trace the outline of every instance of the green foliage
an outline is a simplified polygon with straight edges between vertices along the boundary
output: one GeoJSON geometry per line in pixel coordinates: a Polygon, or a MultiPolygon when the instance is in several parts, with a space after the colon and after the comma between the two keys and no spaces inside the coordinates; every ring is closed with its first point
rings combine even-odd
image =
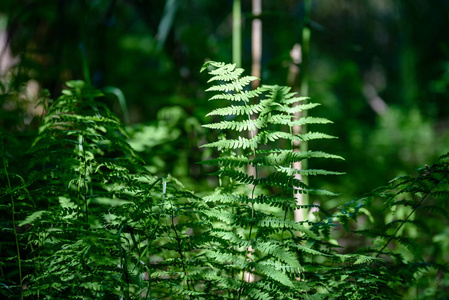
{"type": "MultiPolygon", "coordinates": [[[[203,127],[220,132],[218,140],[202,144],[213,155],[201,163],[211,169],[213,177],[218,175],[220,186],[202,197],[186,189],[180,181],[170,175],[154,176],[128,141],[136,148],[153,148],[177,137],[182,133],[162,134],[144,142],[138,137],[151,137],[153,133],[170,132],[178,121],[163,116],[183,116],[180,109],[170,107],[161,112],[160,124],[140,130],[133,128],[131,140],[119,121],[103,103],[104,94],[81,81],[70,81],[60,97],[54,102],[44,98],[45,108],[38,131],[26,152],[11,152],[16,142],[11,136],[3,137],[1,143],[1,226],[3,236],[1,246],[1,295],[5,298],[57,299],[63,297],[90,299],[355,299],[448,298],[448,231],[437,225],[448,222],[448,209],[444,201],[449,195],[449,154],[443,155],[436,164],[422,169],[417,177],[402,176],[362,198],[342,205],[336,212],[325,211],[319,204],[298,205],[295,196],[299,194],[319,195],[321,199],[339,196],[333,192],[303,184],[300,176],[338,175],[343,173],[319,168],[297,169],[295,163],[307,160],[342,160],[340,156],[321,151],[296,152],[297,142],[332,139],[330,135],[319,132],[295,133],[294,126],[330,124],[326,118],[309,116],[300,118],[296,113],[319,106],[297,96],[287,87],[266,85],[250,91],[248,85],[257,78],[243,75],[243,70],[231,64],[207,62],[201,70],[208,70],[213,84],[207,91],[216,93],[210,99],[220,104],[207,115],[213,119],[203,127]],[[353,228],[352,220],[364,223],[355,231],[367,237],[365,246],[353,251],[334,237],[338,226],[353,228]],[[308,220],[296,222],[293,217],[296,210],[310,211],[308,220]],[[380,199],[384,220],[374,219],[372,213],[380,199]]],[[[151,160],[150,170],[162,173],[151,160]]]]}
{"type": "Polygon", "coordinates": [[[202,186],[200,181],[205,179],[200,173],[202,166],[195,163],[201,159],[202,153],[197,150],[198,141],[204,134],[200,123],[198,119],[187,114],[184,108],[177,106],[171,106],[159,110],[157,114],[157,120],[153,122],[124,127],[129,135],[127,140],[132,147],[145,161],[145,168],[154,175],[163,176],[168,173],[170,173],[177,178],[182,181],[184,185],[196,191],[201,190],[210,190],[209,186],[202,186]]]}
{"type": "Polygon", "coordinates": [[[325,119],[312,117],[300,118],[294,113],[316,107],[315,103],[301,104],[305,98],[297,97],[287,87],[265,86],[252,91],[245,91],[246,87],[254,77],[241,77],[243,70],[228,64],[209,62],[204,65],[203,70],[208,69],[212,77],[209,81],[218,82],[207,90],[223,92],[209,99],[230,101],[208,114],[212,116],[225,116],[223,120],[204,126],[223,131],[218,141],[202,145],[217,150],[221,156],[202,162],[219,168],[212,174],[220,177],[222,184],[214,194],[205,198],[211,209],[204,213],[221,229],[210,232],[217,242],[211,257],[218,269],[233,271],[216,274],[214,286],[227,291],[230,297],[257,299],[293,299],[313,297],[319,298],[355,296],[360,299],[387,285],[373,274],[363,274],[364,279],[354,285],[360,275],[359,266],[372,264],[377,259],[359,255],[340,255],[335,250],[336,246],[329,242],[329,232],[334,223],[324,215],[315,222],[310,221],[297,223],[292,220],[294,209],[310,209],[312,206],[298,207],[294,195],[298,193],[325,195],[336,195],[324,190],[311,188],[294,176],[298,174],[317,175],[333,175],[342,173],[324,170],[301,170],[293,168],[293,163],[312,158],[342,159],[338,156],[318,151],[299,153],[294,151],[294,142],[334,137],[317,132],[293,134],[293,127],[305,124],[325,124],[331,122],[325,119]],[[277,149],[280,140],[284,140],[285,149],[277,149]],[[254,104],[249,104],[256,95],[260,99],[254,104]],[[250,273],[254,280],[245,279],[250,273]],[[351,267],[351,263],[358,267],[351,267]]]}
{"type": "MultiPolygon", "coordinates": [[[[198,149],[197,145],[218,142],[220,121],[246,121],[242,124],[227,124],[226,139],[250,138],[247,129],[262,125],[262,130],[289,133],[284,119],[280,125],[258,123],[252,126],[246,116],[257,116],[265,106],[252,99],[246,106],[235,100],[225,107],[224,100],[203,101],[206,79],[196,71],[206,58],[231,61],[230,17],[233,1],[224,0],[168,1],[74,1],[2,0],[0,6],[0,225],[2,236],[0,246],[0,298],[18,298],[23,291],[21,281],[28,290],[36,269],[33,259],[41,261],[50,254],[34,255],[36,232],[59,228],[75,217],[86,223],[84,212],[63,219],[65,223],[41,225],[42,220],[50,219],[61,210],[80,209],[87,198],[89,211],[128,220],[125,203],[110,190],[115,184],[101,178],[119,176],[125,172],[107,175],[124,164],[127,154],[110,149],[103,153],[86,150],[86,161],[75,151],[79,136],[58,133],[60,126],[53,127],[51,152],[29,150],[38,135],[37,130],[53,101],[43,98],[43,106],[36,106],[41,88],[49,88],[52,96],[57,97],[67,80],[90,77],[93,86],[102,88],[106,96],[94,99],[105,104],[125,122],[129,139],[108,124],[110,133],[105,139],[117,138],[129,143],[146,163],[128,162],[126,168],[138,178],[143,174],[150,179],[138,179],[154,185],[149,193],[155,215],[144,210],[132,218],[154,218],[141,223],[153,225],[162,204],[162,177],[172,174],[210,206],[216,205],[213,196],[232,205],[255,205],[256,212],[283,214],[285,197],[276,195],[286,188],[278,181],[289,181],[288,162],[310,158],[310,170],[301,170],[301,175],[320,174],[315,169],[346,171],[347,176],[311,176],[311,186],[343,194],[337,197],[310,196],[314,204],[302,209],[316,211],[310,217],[315,223],[294,224],[291,208],[284,224],[292,232],[323,227],[315,239],[324,235],[337,250],[342,261],[317,253],[330,254],[324,245],[318,251],[301,242],[297,251],[316,258],[316,264],[332,267],[326,278],[318,271],[320,282],[341,298],[363,298],[356,288],[376,277],[407,299],[446,297],[449,279],[444,268],[448,263],[449,231],[447,222],[446,185],[437,184],[438,193],[426,196],[421,206],[415,209],[425,191],[417,192],[413,179],[403,183],[404,192],[389,200],[398,190],[393,186],[377,195],[345,203],[399,175],[412,174],[418,166],[433,162],[439,154],[446,152],[449,141],[447,116],[449,112],[449,72],[447,36],[441,28],[449,28],[449,1],[356,1],[347,6],[337,1],[308,1],[264,1],[262,14],[252,15],[249,1],[242,3],[242,36],[242,65],[249,70],[252,56],[251,23],[258,18],[263,24],[263,46],[260,77],[263,83],[295,86],[323,105],[311,113],[316,117],[325,117],[336,122],[333,126],[310,125],[310,129],[339,137],[338,141],[319,139],[310,142],[311,148],[341,155],[347,159],[318,159],[318,153],[291,153],[288,135],[266,144],[258,140],[255,159],[251,154],[251,140],[245,150],[238,148],[220,158],[215,147],[198,149]],[[240,172],[234,175],[246,183],[232,181],[222,172],[220,176],[203,176],[222,167],[240,172]],[[350,253],[359,253],[366,257],[377,257],[381,262],[348,265],[360,259],[346,257],[350,253]],[[259,181],[249,176],[246,167],[262,159],[259,181]],[[220,179],[223,187],[236,188],[203,197],[216,187],[220,179]],[[89,170],[112,158],[111,167],[89,170]],[[301,62],[288,55],[298,50],[301,43],[301,62]],[[248,196],[251,183],[257,184],[254,198],[248,196]],[[268,177],[279,169],[285,170],[283,177],[268,177]],[[90,202],[90,192],[102,195],[90,202]],[[363,232],[366,236],[354,234],[352,230],[363,232]],[[201,164],[195,163],[206,158],[209,162],[201,164]],[[80,57],[79,44],[85,51],[80,57]],[[210,124],[201,129],[198,124],[210,124]],[[84,193],[77,193],[78,185],[84,193]],[[245,195],[236,199],[234,194],[245,195]]],[[[172,278],[156,275],[172,268],[160,263],[166,258],[180,258],[174,243],[170,253],[160,246],[150,258],[155,273],[150,298],[172,297],[182,293],[194,293],[176,274],[172,278]]],[[[167,191],[171,191],[181,235],[190,230],[189,222],[209,219],[199,208],[186,205],[195,199],[178,197],[175,188],[185,191],[172,180],[167,180],[167,191]]],[[[194,272],[208,265],[198,261],[185,267],[196,278],[195,291],[204,291],[205,277],[194,272]]],[[[168,205],[164,221],[166,233],[157,232],[154,245],[174,234],[168,205]]],[[[234,84],[213,92],[231,94],[234,87],[245,87],[253,79],[242,75],[234,84]]],[[[258,223],[266,233],[283,224],[269,215],[258,223]]],[[[201,257],[203,245],[186,246],[185,258],[201,257]]],[[[206,225],[208,229],[233,219],[225,212],[213,214],[219,220],[206,225]]],[[[82,143],[102,144],[89,138],[91,119],[87,126],[76,130],[85,132],[82,143]]],[[[117,226],[114,233],[133,242],[128,227],[117,226]]],[[[82,110],[71,106],[78,116],[96,116],[87,104],[82,110]]],[[[270,293],[250,290],[246,297],[271,298],[270,293]]],[[[364,298],[395,296],[387,288],[364,298]]],[[[197,228],[190,236],[207,237],[207,229],[197,228]]],[[[125,253],[133,253],[138,249],[131,246],[125,253]]],[[[104,298],[120,298],[118,293],[104,298]]],[[[102,217],[89,215],[93,221],[102,217]]],[[[135,198],[123,196],[126,202],[135,198]]],[[[266,91],[259,96],[266,99],[266,91]]]]}
{"type": "Polygon", "coordinates": [[[358,230],[357,232],[373,239],[372,247],[363,252],[372,253],[375,257],[384,258],[383,267],[391,274],[396,274],[400,277],[400,281],[396,283],[403,282],[404,287],[398,286],[404,291],[409,290],[407,297],[413,297],[419,295],[418,299],[434,298],[443,300],[449,296],[448,275],[448,265],[447,242],[443,237],[448,233],[446,229],[449,219],[448,209],[445,202],[449,194],[449,164],[446,155],[441,156],[437,164],[420,169],[417,176],[401,176],[391,180],[389,184],[373,191],[365,203],[367,207],[372,208],[379,197],[382,201],[385,219],[383,224],[379,224],[373,229],[358,230]],[[440,227],[441,223],[447,225],[440,227]]]}
{"type": "MultiPolygon", "coordinates": [[[[16,187],[8,190],[17,199],[33,204],[27,217],[18,224],[25,232],[21,234],[21,244],[26,253],[24,263],[27,275],[23,279],[25,297],[46,297],[57,298],[64,295],[76,298],[93,299],[115,296],[127,298],[143,295],[171,295],[174,283],[184,281],[186,269],[180,266],[185,258],[184,253],[195,247],[195,243],[186,232],[198,230],[203,224],[191,221],[198,219],[194,208],[198,198],[186,190],[174,179],[159,179],[149,175],[143,167],[139,158],[126,141],[126,135],[119,121],[113,116],[106,107],[94,99],[103,95],[79,80],[66,83],[69,87],[47,112],[34,143],[29,151],[30,159],[26,180],[19,182],[16,187]],[[181,219],[181,224],[175,224],[181,219]]],[[[3,285],[17,291],[21,289],[4,280],[3,285]]],[[[4,230],[9,230],[14,224],[3,225],[4,230]]]]}

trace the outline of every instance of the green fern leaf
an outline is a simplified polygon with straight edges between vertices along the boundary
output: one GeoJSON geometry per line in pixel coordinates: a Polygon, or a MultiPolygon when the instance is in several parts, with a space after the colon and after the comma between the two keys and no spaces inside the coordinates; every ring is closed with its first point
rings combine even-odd
{"type": "Polygon", "coordinates": [[[247,115],[251,115],[262,112],[265,107],[265,105],[261,103],[256,104],[243,106],[235,106],[233,105],[225,107],[215,109],[206,115],[207,116],[215,116],[213,115],[222,116],[234,116],[247,115]]]}
{"type": "Polygon", "coordinates": [[[243,91],[233,94],[229,93],[225,94],[218,94],[213,96],[208,100],[224,100],[233,101],[237,102],[242,101],[247,104],[252,98],[260,96],[263,92],[263,90],[261,89],[255,89],[257,90],[247,91],[243,91]]]}
{"type": "Polygon", "coordinates": [[[36,211],[32,213],[33,214],[27,216],[24,220],[19,223],[18,222],[18,226],[24,226],[28,224],[32,225],[33,224],[38,220],[42,218],[49,212],[45,211],[36,211]]]}
{"type": "Polygon", "coordinates": [[[240,132],[245,130],[248,131],[252,131],[258,129],[260,129],[266,126],[266,124],[265,120],[261,120],[259,119],[255,120],[249,119],[251,120],[237,121],[223,121],[219,123],[215,123],[204,125],[201,126],[212,129],[226,130],[227,129],[234,130],[240,132]]]}
{"type": "Polygon", "coordinates": [[[253,265],[256,272],[263,274],[267,276],[271,279],[276,281],[287,287],[294,288],[294,285],[290,278],[283,272],[282,272],[277,269],[275,264],[266,262],[262,262],[260,263],[256,263],[253,265]]]}
{"type": "Polygon", "coordinates": [[[319,103],[310,103],[306,104],[303,104],[292,107],[284,107],[278,110],[282,111],[280,112],[284,112],[292,115],[306,110],[309,110],[316,107],[320,105],[319,103]]]}
{"type": "Polygon", "coordinates": [[[296,116],[284,115],[274,115],[269,119],[270,123],[275,124],[293,126],[300,126],[308,124],[329,124],[334,122],[324,118],[312,117],[304,117],[297,120],[295,120],[296,116]]]}
{"type": "Polygon", "coordinates": [[[249,139],[239,136],[238,139],[229,139],[223,138],[218,141],[211,143],[205,144],[200,147],[217,148],[218,150],[229,149],[254,149],[256,148],[258,144],[257,139],[257,137],[256,137],[249,139]]]}
{"type": "Polygon", "coordinates": [[[300,268],[301,266],[295,254],[291,252],[287,251],[287,250],[284,246],[280,245],[275,241],[270,241],[266,242],[257,242],[254,246],[254,248],[267,254],[271,255],[287,264],[289,266],[295,268],[300,268]]]}
{"type": "Polygon", "coordinates": [[[218,91],[229,92],[234,91],[239,92],[243,90],[250,82],[257,80],[259,80],[259,78],[252,76],[245,76],[240,78],[236,78],[232,83],[217,85],[211,87],[207,89],[206,88],[206,92],[211,91],[218,91]]]}
{"type": "Polygon", "coordinates": [[[276,166],[277,171],[284,173],[288,175],[292,175],[296,174],[307,175],[342,175],[345,174],[341,172],[329,171],[320,169],[316,169],[298,170],[293,168],[280,166],[276,166]]]}

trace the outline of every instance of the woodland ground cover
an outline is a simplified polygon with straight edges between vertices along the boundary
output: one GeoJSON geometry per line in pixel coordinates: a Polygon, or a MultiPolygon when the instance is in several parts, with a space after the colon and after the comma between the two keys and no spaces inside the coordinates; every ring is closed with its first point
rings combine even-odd
{"type": "Polygon", "coordinates": [[[137,1],[48,2],[32,1],[3,1],[0,7],[0,27],[5,38],[1,48],[1,212],[1,295],[12,298],[199,299],[446,299],[448,295],[448,183],[447,68],[447,44],[437,29],[446,26],[449,4],[445,0],[414,4],[404,1],[370,4],[311,1],[247,2],[229,1],[168,1],[163,2],[137,1]],[[213,62],[208,59],[229,61],[235,64],[213,62]]]}

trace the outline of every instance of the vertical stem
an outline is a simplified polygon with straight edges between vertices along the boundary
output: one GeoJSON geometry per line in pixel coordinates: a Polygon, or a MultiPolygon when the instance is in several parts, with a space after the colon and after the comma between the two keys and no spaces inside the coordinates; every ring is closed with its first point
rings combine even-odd
{"type": "Polygon", "coordinates": [[[82,62],[83,74],[85,78],[85,82],[86,82],[88,86],[91,86],[91,82],[89,69],[86,51],[86,49],[83,43],[80,43],[79,46],[81,53],[82,62]]]}
{"type": "MultiPolygon", "coordinates": [[[[18,234],[16,229],[15,214],[15,204],[14,199],[12,195],[12,189],[9,176],[7,169],[7,165],[6,160],[3,156],[3,165],[8,185],[8,192],[10,195],[11,200],[12,216],[12,220],[13,232],[15,240],[17,255],[19,278],[20,299],[23,299],[22,273],[21,262],[20,249],[18,239],[18,234]]],[[[0,150],[3,150],[3,145],[2,143],[2,149],[0,150]]]]}
{"type": "Polygon", "coordinates": [[[82,134],[78,136],[78,150],[81,152],[83,161],[83,169],[80,169],[78,187],[78,201],[81,195],[81,197],[83,197],[84,202],[86,218],[86,226],[88,227],[89,220],[88,213],[88,198],[87,193],[88,189],[87,184],[87,161],[83,144],[84,143],[84,139],[82,134]]]}
{"type": "Polygon", "coordinates": [[[189,283],[187,270],[184,262],[185,258],[183,254],[181,244],[181,240],[177,232],[174,222],[174,217],[175,219],[173,206],[171,203],[171,214],[172,212],[171,219],[171,224],[175,234],[178,247],[178,253],[180,256],[181,261],[181,265],[183,270],[186,281],[187,289],[190,290],[191,290],[189,283]]]}
{"type": "Polygon", "coordinates": [[[237,67],[241,67],[241,56],[242,58],[241,49],[241,24],[242,20],[241,19],[241,0],[234,0],[233,3],[233,20],[232,53],[232,57],[233,63],[235,63],[237,67]]]}
{"type": "MultiPolygon", "coordinates": [[[[311,4],[311,0],[305,0],[306,15],[305,18],[306,23],[303,27],[302,38],[302,69],[300,81],[300,88],[301,96],[306,97],[309,95],[309,55],[310,41],[311,33],[309,25],[311,4]]],[[[308,142],[302,142],[300,145],[300,152],[308,152],[308,142]]],[[[308,160],[306,159],[302,161],[302,169],[308,169],[308,160]]],[[[307,175],[303,175],[302,178],[303,183],[307,185],[309,184],[309,179],[307,175]]],[[[309,194],[304,194],[303,198],[304,200],[304,204],[309,204],[309,194]]],[[[307,124],[304,124],[301,129],[302,133],[307,133],[307,124]]],[[[308,111],[304,110],[302,113],[302,117],[305,118],[308,116],[308,111]]]]}
{"type": "MultiPolygon", "coordinates": [[[[189,283],[187,270],[184,262],[185,258],[183,254],[181,242],[181,240],[176,229],[176,227],[174,221],[175,215],[174,217],[174,212],[173,203],[170,203],[171,207],[171,223],[173,230],[175,234],[178,247],[178,252],[180,256],[181,261],[181,265],[183,270],[186,281],[187,289],[191,290],[189,283]]],[[[163,181],[163,185],[162,194],[163,200],[165,199],[167,183],[164,177],[163,181]]]]}
{"type": "MultiPolygon", "coordinates": [[[[262,25],[261,20],[257,17],[259,17],[262,11],[262,0],[252,0],[252,12],[253,16],[252,27],[252,68],[251,75],[260,78],[261,76],[261,66],[262,44],[262,25]]],[[[244,271],[242,275],[242,285],[244,280],[247,282],[254,282],[254,275],[247,271],[244,271]]],[[[258,179],[257,170],[257,165],[253,167],[250,163],[248,166],[248,175],[258,179]]],[[[250,130],[249,135],[250,138],[254,138],[258,133],[258,128],[254,126],[254,129],[250,130]]],[[[253,90],[257,89],[260,85],[260,80],[254,80],[251,85],[253,90]]],[[[246,251],[245,260],[249,253],[255,250],[249,246],[246,251]]],[[[255,185],[252,185],[251,199],[254,199],[255,185]]],[[[249,244],[252,232],[252,225],[251,225],[249,234],[248,243],[249,244]]],[[[257,120],[257,114],[255,113],[249,119],[257,120]]],[[[254,216],[254,204],[252,204],[252,215],[251,219],[253,220],[254,216]]],[[[255,159],[257,154],[253,150],[253,158],[255,159]]],[[[252,102],[256,102],[259,98],[255,97],[252,102]]]]}
{"type": "MultiPolygon", "coordinates": [[[[252,0],[252,12],[253,16],[252,25],[252,68],[251,75],[260,78],[261,76],[261,69],[262,47],[262,22],[259,17],[260,17],[262,10],[262,0],[252,0]]],[[[252,81],[252,88],[255,89],[260,85],[260,81],[252,81]]]]}
{"type": "MultiPolygon", "coordinates": [[[[247,258],[251,247],[250,243],[251,241],[252,230],[253,230],[254,213],[255,211],[254,204],[252,201],[251,206],[251,223],[248,238],[247,245],[244,257],[245,260],[247,258]]],[[[253,177],[256,182],[252,186],[251,199],[254,199],[255,195],[255,190],[257,185],[258,173],[258,168],[256,163],[252,169],[250,164],[248,167],[249,171],[253,172],[253,177]]],[[[244,265],[242,272],[241,284],[238,293],[238,300],[240,300],[241,294],[243,290],[243,285],[245,281],[245,273],[250,278],[251,274],[246,271],[246,266],[244,265]]],[[[249,134],[251,139],[255,137],[257,133],[257,131],[249,129],[249,134]]],[[[256,151],[257,145],[250,150],[254,151],[252,155],[255,162],[256,158],[256,151]]],[[[251,116],[248,116],[248,119],[251,120],[251,116]]],[[[248,105],[247,103],[243,104],[247,107],[248,105]]],[[[248,280],[248,282],[253,282],[250,280],[248,280]]]]}
{"type": "Polygon", "coordinates": [[[125,296],[125,299],[130,299],[129,296],[130,283],[129,276],[127,268],[127,263],[126,252],[125,248],[121,245],[121,235],[122,231],[125,227],[125,225],[124,225],[119,229],[118,236],[118,246],[121,250],[120,263],[120,267],[123,271],[122,272],[125,278],[127,286],[127,287],[126,291],[121,284],[120,289],[122,291],[125,296]]]}
{"type": "MultiPolygon", "coordinates": [[[[311,0],[304,0],[305,12],[304,20],[302,28],[301,59],[300,90],[300,95],[305,98],[308,94],[308,78],[309,52],[311,32],[308,24],[310,19],[311,0]]],[[[304,209],[303,210],[297,209],[295,212],[295,221],[297,222],[307,220],[308,216],[308,210],[304,209]]],[[[298,194],[295,195],[298,205],[309,205],[309,199],[308,194],[298,194]]],[[[308,144],[305,140],[299,143],[295,143],[295,147],[294,151],[307,152],[308,150],[308,144]]],[[[295,126],[293,129],[294,134],[307,133],[307,125],[303,125],[301,126],[295,126]]],[[[308,168],[308,162],[306,158],[304,160],[295,164],[295,168],[299,170],[303,170],[308,168]]],[[[308,176],[297,174],[297,179],[301,180],[304,184],[308,185],[308,176]]],[[[300,117],[306,118],[308,114],[306,109],[300,113],[300,117]]]]}
{"type": "MultiPolygon", "coordinates": [[[[252,68],[251,75],[260,78],[261,76],[261,66],[262,44],[262,25],[261,20],[257,17],[259,17],[262,11],[262,0],[252,0],[252,13],[254,18],[252,22],[252,68]]],[[[248,166],[248,175],[256,177],[256,169],[250,163],[248,166]]],[[[258,128],[256,127],[249,131],[249,137],[252,138],[258,134],[258,128]]],[[[260,85],[260,80],[255,80],[251,82],[251,84],[253,90],[257,89],[260,85]]],[[[249,118],[254,120],[257,119],[257,114],[255,113],[249,118]]],[[[251,102],[255,103],[258,99],[258,97],[254,97],[251,102]]]]}
{"type": "MultiPolygon", "coordinates": [[[[245,252],[244,259],[246,259],[249,253],[250,249],[251,246],[249,245],[251,241],[251,237],[253,228],[254,214],[254,203],[252,203],[251,209],[251,223],[249,233],[246,250],[245,252]]],[[[238,300],[240,300],[243,289],[243,285],[245,281],[245,274],[247,273],[245,264],[242,271],[242,273],[241,284],[238,293],[238,300]]],[[[251,195],[251,199],[254,199],[255,193],[255,189],[257,185],[258,184],[254,184],[252,190],[251,195]]],[[[257,179],[257,164],[255,167],[255,171],[256,175],[255,179],[257,179]]],[[[255,149],[253,149],[253,153],[254,159],[256,156],[255,149]]],[[[250,275],[249,272],[248,275],[250,275]]],[[[249,279],[248,282],[250,282],[249,279]]]]}
{"type": "Polygon", "coordinates": [[[302,58],[301,69],[300,88],[301,96],[305,97],[308,96],[309,80],[309,74],[308,70],[309,60],[309,53],[311,33],[309,25],[310,20],[311,0],[305,0],[305,18],[302,30],[302,58]]]}

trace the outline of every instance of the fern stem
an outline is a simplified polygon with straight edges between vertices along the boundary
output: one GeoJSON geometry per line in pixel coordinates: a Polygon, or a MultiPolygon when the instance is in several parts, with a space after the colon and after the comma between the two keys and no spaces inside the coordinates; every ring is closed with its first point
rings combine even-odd
{"type": "Polygon", "coordinates": [[[379,256],[388,245],[395,237],[398,232],[416,210],[419,206],[420,207],[423,202],[432,191],[435,188],[449,175],[449,172],[447,172],[441,179],[437,181],[434,185],[422,198],[418,204],[419,205],[416,205],[403,222],[402,221],[399,227],[398,227],[394,233],[380,251],[377,253],[376,258],[379,257],[379,256]]]}
{"type": "Polygon", "coordinates": [[[83,169],[79,176],[78,193],[78,199],[80,195],[84,198],[84,202],[86,218],[86,225],[87,227],[89,222],[88,211],[87,188],[86,184],[87,178],[87,161],[84,148],[83,143],[84,140],[83,135],[79,135],[78,144],[79,149],[82,153],[83,163],[83,169]],[[81,180],[84,181],[82,185],[85,191],[81,191],[81,180]]]}
{"type": "MultiPolygon", "coordinates": [[[[284,217],[283,221],[285,222],[287,217],[287,211],[288,213],[287,206],[287,199],[284,203],[284,217]]],[[[284,234],[286,227],[284,223],[284,225],[281,234],[281,245],[283,245],[284,234]]],[[[290,140],[290,148],[293,153],[295,149],[295,145],[294,140],[290,140]]],[[[289,130],[289,132],[293,137],[293,128],[292,126],[288,126],[289,130]]],[[[292,168],[293,169],[295,165],[292,161],[290,164],[290,168],[292,168]]],[[[292,119],[296,116],[294,115],[288,114],[291,119],[292,119]]],[[[295,196],[294,194],[293,196],[295,196]]]]}
{"type": "MultiPolygon", "coordinates": [[[[254,206],[254,202],[251,202],[251,217],[250,226],[247,244],[244,257],[245,261],[248,255],[250,246],[251,238],[254,222],[254,213],[255,209],[254,206]]],[[[255,195],[255,190],[257,185],[258,173],[258,167],[257,162],[254,166],[255,184],[253,184],[251,195],[251,199],[254,199],[255,195]]],[[[246,267],[244,264],[242,271],[242,275],[241,284],[238,295],[238,299],[240,300],[241,294],[243,289],[243,285],[245,281],[245,271],[246,267]]],[[[256,134],[254,130],[250,130],[250,135],[252,140],[254,138],[256,134]]],[[[252,147],[253,153],[253,158],[255,162],[256,162],[256,149],[252,147]]],[[[251,116],[248,116],[248,119],[251,120],[251,116]]],[[[247,103],[243,104],[247,107],[247,103]]]]}
{"type": "MultiPolygon", "coordinates": [[[[248,239],[245,253],[244,258],[245,262],[249,252],[251,238],[253,226],[254,214],[254,203],[251,203],[252,211],[251,218],[251,222],[250,226],[248,239]]],[[[243,286],[245,281],[246,263],[243,267],[242,272],[241,284],[239,290],[238,296],[238,300],[240,300],[242,291],[243,291],[243,286]]],[[[254,193],[256,186],[257,185],[254,185],[252,191],[251,198],[254,199],[254,193]]],[[[256,170],[256,175],[257,173],[257,164],[255,168],[256,170]]]]}
{"type": "MultiPolygon", "coordinates": [[[[157,222],[156,225],[151,233],[148,232],[148,239],[147,248],[143,251],[145,252],[147,251],[151,244],[149,243],[154,239],[155,239],[157,232],[160,226],[160,218],[162,210],[163,200],[160,204],[161,208],[158,213],[156,218],[157,222]]],[[[151,275],[150,270],[152,270],[148,267],[147,266],[148,280],[148,288],[145,299],[147,299],[149,295],[151,299],[152,298],[151,293],[152,295],[151,286],[151,275]]],[[[156,184],[162,180],[166,180],[162,178],[159,178],[151,185],[148,191],[150,191],[154,188],[156,184]]],[[[149,251],[148,258],[148,263],[150,263],[151,259],[151,254],[149,251]]],[[[163,195],[163,199],[164,201],[165,194],[163,195]]],[[[152,212],[154,211],[151,208],[152,212]]]]}
{"type": "MultiPolygon", "coordinates": [[[[170,203],[171,207],[171,224],[175,234],[178,247],[178,254],[180,255],[181,263],[185,278],[186,278],[186,283],[188,290],[193,290],[195,289],[191,289],[189,283],[187,270],[184,262],[185,258],[182,251],[181,243],[181,239],[180,239],[174,223],[174,210],[173,205],[174,204],[170,203]]],[[[166,189],[166,183],[167,185],[165,178],[163,180],[163,199],[165,199],[166,189]]]]}
{"type": "Polygon", "coordinates": [[[178,247],[178,254],[180,255],[182,268],[186,279],[186,283],[188,290],[191,290],[189,283],[187,270],[186,269],[184,262],[185,257],[184,257],[181,246],[181,241],[177,232],[176,228],[174,224],[174,212],[173,205],[171,206],[172,210],[171,223],[175,234],[178,247]]]}
{"type": "MultiPolygon", "coordinates": [[[[287,212],[288,212],[287,208],[287,204],[285,201],[284,208],[284,216],[283,220],[284,224],[287,218],[287,212]]],[[[281,245],[283,245],[284,235],[284,234],[286,228],[285,223],[282,229],[281,236],[281,245]]]]}
{"type": "Polygon", "coordinates": [[[123,286],[121,286],[121,289],[124,294],[126,299],[129,299],[129,290],[130,284],[129,275],[127,271],[127,266],[126,251],[123,246],[122,248],[121,241],[121,233],[122,231],[125,227],[125,225],[122,225],[118,233],[118,239],[119,245],[118,245],[121,250],[122,254],[120,258],[120,267],[122,268],[123,272],[122,272],[125,278],[127,286],[127,291],[123,290],[123,286]]]}
{"type": "MultiPolygon", "coordinates": [[[[8,185],[8,192],[10,196],[11,200],[12,218],[13,233],[14,235],[17,254],[18,267],[19,275],[19,283],[20,295],[20,299],[23,299],[23,291],[22,282],[23,278],[22,275],[21,260],[19,243],[18,238],[18,234],[16,229],[15,214],[15,203],[14,198],[12,195],[12,188],[6,163],[6,160],[3,156],[3,165],[8,185]]],[[[3,142],[2,144],[2,151],[3,149],[3,142]]]]}

